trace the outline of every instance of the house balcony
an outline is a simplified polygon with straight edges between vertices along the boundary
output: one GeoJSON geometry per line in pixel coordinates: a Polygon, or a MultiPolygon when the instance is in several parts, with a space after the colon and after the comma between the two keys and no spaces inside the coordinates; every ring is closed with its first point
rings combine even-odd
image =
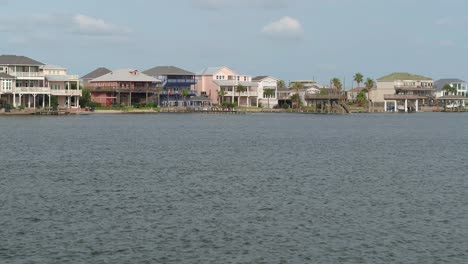
{"type": "Polygon", "coordinates": [[[291,94],[287,93],[279,93],[278,96],[278,100],[290,100],[291,98],[291,94]]]}
{"type": "Polygon", "coordinates": [[[91,87],[90,90],[92,92],[140,92],[140,93],[144,92],[161,93],[162,91],[162,87],[91,87]]]}
{"type": "Polygon", "coordinates": [[[48,87],[15,87],[14,89],[14,93],[19,94],[50,94],[50,88],[48,87]]]}
{"type": "MultiPolygon", "coordinates": [[[[240,95],[242,97],[256,97],[258,96],[258,92],[256,91],[249,91],[245,92],[241,92],[240,95]]],[[[239,94],[238,92],[226,91],[225,93],[225,97],[230,97],[235,96],[233,97],[239,96],[239,94]]]]}
{"type": "Polygon", "coordinates": [[[328,94],[306,94],[305,96],[305,100],[347,100],[347,96],[343,93],[330,93],[328,94]]]}
{"type": "Polygon", "coordinates": [[[70,90],[62,89],[58,90],[52,89],[51,91],[50,89],[50,94],[56,96],[81,96],[82,94],[82,90],[70,90]]]}
{"type": "Polygon", "coordinates": [[[193,85],[197,84],[197,80],[195,79],[168,79],[164,82],[164,86],[179,85],[193,85]]]}
{"type": "Polygon", "coordinates": [[[24,78],[40,78],[44,77],[44,73],[42,72],[9,72],[8,74],[15,77],[24,78]]]}
{"type": "MultiPolygon", "coordinates": [[[[182,96],[182,91],[174,91],[170,92],[166,90],[163,90],[161,93],[161,95],[178,95],[182,96]]],[[[188,96],[197,96],[197,91],[195,90],[190,90],[188,96]]]]}
{"type": "Polygon", "coordinates": [[[431,91],[436,90],[432,87],[430,87],[414,86],[396,85],[395,88],[395,90],[404,91],[431,91]]]}

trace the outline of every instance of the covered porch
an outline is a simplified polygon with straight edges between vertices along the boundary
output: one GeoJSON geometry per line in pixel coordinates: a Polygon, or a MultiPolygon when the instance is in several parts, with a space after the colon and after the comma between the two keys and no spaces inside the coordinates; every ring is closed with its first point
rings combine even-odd
{"type": "Polygon", "coordinates": [[[467,109],[466,106],[468,101],[468,97],[466,97],[462,95],[445,95],[447,96],[440,97],[436,100],[438,100],[440,105],[444,107],[445,110],[452,111],[463,111],[467,109]]]}
{"type": "Polygon", "coordinates": [[[420,112],[420,100],[425,100],[428,98],[423,96],[411,94],[395,94],[393,95],[384,95],[384,111],[387,112],[407,112],[405,113],[412,112],[420,112]]]}

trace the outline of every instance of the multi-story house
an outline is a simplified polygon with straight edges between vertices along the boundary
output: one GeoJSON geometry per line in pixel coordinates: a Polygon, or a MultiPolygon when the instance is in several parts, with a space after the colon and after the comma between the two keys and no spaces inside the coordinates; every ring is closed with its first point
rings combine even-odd
{"type": "Polygon", "coordinates": [[[57,97],[57,102],[59,107],[70,108],[80,108],[79,100],[82,92],[78,75],[68,75],[68,69],[63,67],[52,65],[45,65],[43,68],[44,76],[45,74],[46,85],[50,90],[50,94],[57,97]]]}
{"type": "Polygon", "coordinates": [[[143,103],[147,103],[156,101],[160,93],[160,87],[161,81],[155,78],[142,73],[137,70],[127,69],[120,69],[91,80],[90,83],[91,97],[92,101],[97,102],[104,106],[118,105],[121,106],[130,106],[143,103]]]}
{"type": "Polygon", "coordinates": [[[160,104],[166,106],[182,106],[184,103],[187,104],[187,98],[198,96],[195,87],[196,81],[195,74],[191,72],[177,67],[171,66],[159,66],[142,72],[145,74],[153,77],[157,79],[162,81],[162,92],[160,96],[160,104]]]}
{"type": "Polygon", "coordinates": [[[56,95],[58,103],[58,107],[65,108],[79,107],[79,97],[81,93],[78,83],[78,77],[69,75],[68,76],[65,68],[53,66],[49,67],[42,63],[24,56],[8,55],[0,55],[0,73],[2,73],[2,92],[7,102],[15,107],[22,106],[32,108],[51,106],[51,97],[56,95]],[[56,84],[55,89],[51,89],[50,84],[56,84]],[[71,93],[73,82],[75,89],[71,93]]]}
{"type": "Polygon", "coordinates": [[[278,105],[278,82],[279,80],[273,77],[269,76],[258,76],[254,78],[253,77],[252,81],[258,83],[257,94],[258,92],[258,101],[263,107],[268,108],[272,108],[277,105],[278,105]],[[268,89],[273,91],[272,94],[268,93],[268,89]]]}
{"type": "Polygon", "coordinates": [[[258,106],[258,93],[257,91],[258,83],[252,81],[252,77],[249,75],[241,75],[226,67],[222,66],[223,67],[212,67],[206,68],[197,74],[197,83],[195,86],[198,94],[206,96],[212,99],[213,103],[218,104],[225,102],[232,103],[238,103],[239,106],[258,106]],[[236,90],[240,86],[246,87],[246,91],[240,93],[236,90]]]}
{"type": "Polygon", "coordinates": [[[441,79],[435,82],[434,85],[436,98],[439,98],[445,96],[467,96],[468,94],[468,83],[462,80],[453,78],[454,79],[441,79]],[[451,93],[443,89],[447,85],[455,89],[453,93],[451,93]]]}
{"type": "Polygon", "coordinates": [[[436,100],[437,98],[438,103],[446,108],[459,109],[465,109],[468,102],[468,85],[465,81],[458,79],[442,79],[434,82],[436,100]],[[449,86],[451,89],[446,91],[445,86],[449,86]]]}
{"type": "Polygon", "coordinates": [[[369,91],[369,97],[373,105],[383,103],[383,107],[385,111],[389,110],[398,111],[419,111],[420,107],[427,104],[432,100],[434,89],[433,85],[434,81],[430,78],[418,75],[407,73],[394,73],[378,79],[376,87],[369,91]]]}

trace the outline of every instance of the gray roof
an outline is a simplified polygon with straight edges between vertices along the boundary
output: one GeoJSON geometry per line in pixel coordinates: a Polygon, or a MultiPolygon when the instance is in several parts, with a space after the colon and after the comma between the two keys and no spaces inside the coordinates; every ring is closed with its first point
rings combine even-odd
{"type": "Polygon", "coordinates": [[[214,80],[214,82],[220,86],[235,86],[240,85],[250,87],[258,87],[258,83],[252,82],[237,81],[227,80],[214,80]]]}
{"type": "Polygon", "coordinates": [[[465,81],[458,79],[455,78],[451,79],[441,79],[434,82],[434,87],[437,91],[441,91],[445,85],[449,85],[453,83],[465,83],[465,81]]]}
{"type": "Polygon", "coordinates": [[[14,79],[16,78],[12,76],[2,72],[0,72],[0,78],[3,79],[14,79]]]}
{"type": "Polygon", "coordinates": [[[257,76],[251,79],[254,81],[260,81],[268,77],[269,76],[257,76]]]}
{"type": "Polygon", "coordinates": [[[221,66],[217,67],[208,67],[199,72],[197,72],[197,75],[213,75],[220,71],[224,66],[221,66]]]}
{"type": "Polygon", "coordinates": [[[8,55],[0,55],[0,65],[23,65],[34,66],[38,66],[45,65],[42,63],[24,56],[8,55]]]}
{"type": "Polygon", "coordinates": [[[158,83],[162,82],[160,80],[142,73],[137,70],[127,69],[120,69],[91,80],[91,82],[116,82],[120,81],[129,82],[145,82],[158,83]]]}
{"type": "Polygon", "coordinates": [[[159,66],[145,71],[142,73],[152,76],[158,76],[177,75],[195,75],[193,72],[187,71],[183,69],[173,66],[159,66]]]}
{"type": "Polygon", "coordinates": [[[252,81],[261,81],[267,78],[271,78],[277,80],[278,82],[278,79],[271,76],[257,76],[253,78],[252,77],[252,81]]]}
{"type": "Polygon", "coordinates": [[[97,69],[89,73],[82,77],[80,78],[83,79],[89,79],[89,80],[97,78],[102,76],[111,72],[112,71],[106,68],[102,67],[101,68],[97,68],[97,69]]]}

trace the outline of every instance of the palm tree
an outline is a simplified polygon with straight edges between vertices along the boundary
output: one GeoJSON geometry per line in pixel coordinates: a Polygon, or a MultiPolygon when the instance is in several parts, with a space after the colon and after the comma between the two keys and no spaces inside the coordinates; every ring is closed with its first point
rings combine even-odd
{"type": "Polygon", "coordinates": [[[270,108],[270,96],[271,98],[274,94],[275,96],[275,89],[267,88],[268,89],[264,89],[264,91],[263,96],[265,97],[266,96],[268,100],[268,108],[270,108]]]}
{"type": "Polygon", "coordinates": [[[342,89],[342,84],[340,80],[340,79],[335,77],[335,78],[332,79],[332,84],[335,89],[340,90],[342,89]]]}
{"type": "Polygon", "coordinates": [[[373,89],[375,85],[375,81],[373,79],[369,78],[368,77],[365,83],[365,87],[368,94],[368,111],[371,112],[371,106],[370,93],[372,89],[373,89]]]}
{"type": "Polygon", "coordinates": [[[185,89],[182,90],[182,94],[184,101],[184,106],[188,106],[186,104],[186,99],[189,94],[189,90],[185,89]]]}
{"type": "Polygon", "coordinates": [[[244,86],[240,84],[236,87],[236,91],[237,91],[239,96],[238,97],[238,107],[240,107],[240,94],[247,91],[247,87],[244,86]]]}
{"type": "Polygon", "coordinates": [[[451,86],[448,84],[444,86],[443,89],[446,93],[446,95],[456,95],[457,91],[457,89],[456,88],[451,86]]]}
{"type": "Polygon", "coordinates": [[[217,91],[219,100],[219,104],[222,105],[224,100],[224,96],[228,93],[225,91],[221,88],[219,88],[221,89],[217,91]]]}
{"type": "Polygon", "coordinates": [[[300,99],[299,90],[303,88],[303,84],[298,82],[295,82],[292,87],[295,91],[297,96],[294,96],[294,95],[291,97],[292,101],[296,101],[296,108],[299,108],[300,106],[300,99]]]}
{"type": "Polygon", "coordinates": [[[354,76],[354,80],[357,84],[357,87],[360,87],[360,85],[363,81],[364,77],[361,73],[356,73],[354,76]]]}

